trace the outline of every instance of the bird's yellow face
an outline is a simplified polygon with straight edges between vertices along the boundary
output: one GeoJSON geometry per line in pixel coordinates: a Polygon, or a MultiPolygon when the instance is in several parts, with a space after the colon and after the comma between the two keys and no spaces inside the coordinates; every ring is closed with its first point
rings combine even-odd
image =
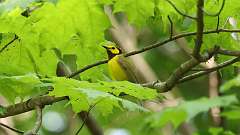
{"type": "Polygon", "coordinates": [[[122,53],[121,49],[117,47],[114,45],[105,45],[103,46],[107,51],[109,59],[113,58],[113,57],[122,53]]]}
{"type": "Polygon", "coordinates": [[[113,45],[106,45],[108,46],[103,46],[105,49],[113,54],[117,55],[121,53],[120,49],[113,45]]]}

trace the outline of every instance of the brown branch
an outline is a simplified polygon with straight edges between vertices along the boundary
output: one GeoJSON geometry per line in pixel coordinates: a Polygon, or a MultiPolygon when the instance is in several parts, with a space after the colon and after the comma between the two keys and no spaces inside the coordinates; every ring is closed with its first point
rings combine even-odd
{"type": "Polygon", "coordinates": [[[212,68],[206,69],[206,71],[202,71],[195,73],[192,74],[184,77],[179,80],[178,83],[182,83],[188,81],[199,77],[210,73],[225,67],[233,64],[239,61],[240,61],[240,57],[236,57],[236,58],[231,59],[222,63],[217,66],[212,68]]]}
{"type": "Polygon", "coordinates": [[[182,64],[177,68],[165,82],[158,82],[158,81],[142,84],[142,86],[147,87],[153,88],[158,90],[158,92],[166,92],[172,89],[178,82],[183,76],[183,75],[189,71],[194,67],[202,62],[209,60],[215,53],[216,55],[216,53],[219,48],[217,47],[213,47],[215,48],[210,49],[207,54],[203,55],[203,56],[200,61],[195,58],[194,57],[182,64]]]}
{"type": "Polygon", "coordinates": [[[208,69],[204,68],[195,68],[191,69],[191,71],[206,71],[208,69]]]}
{"type": "MultiPolygon", "coordinates": [[[[132,51],[123,55],[126,57],[127,57],[141,53],[142,53],[149,50],[159,47],[167,43],[175,40],[178,39],[185,37],[196,35],[197,32],[187,32],[189,33],[184,33],[173,36],[171,39],[167,39],[163,41],[159,42],[153,44],[136,51],[132,51]]],[[[83,72],[96,66],[97,66],[107,63],[107,60],[102,60],[95,63],[91,64],[90,64],[80,69],[75,72],[74,72],[70,75],[67,77],[71,78],[83,72]]],[[[230,32],[230,33],[235,32],[240,32],[240,29],[217,29],[219,30],[214,30],[204,31],[203,34],[211,34],[215,33],[230,32]]]]}
{"type": "MultiPolygon", "coordinates": [[[[81,131],[82,127],[86,124],[87,127],[92,135],[103,135],[103,131],[102,130],[98,124],[93,117],[89,116],[89,112],[82,111],[83,112],[79,112],[78,115],[83,121],[83,123],[79,130],[78,129],[77,134],[81,131]]],[[[71,69],[69,70],[63,70],[68,68],[68,65],[62,64],[60,64],[58,63],[56,71],[60,71],[61,69],[61,72],[56,72],[58,73],[57,76],[68,76],[66,77],[71,78],[75,76],[75,74],[77,75],[78,73],[76,72],[72,74],[70,73],[72,73],[71,69]]],[[[99,64],[97,63],[95,64],[94,64],[87,66],[81,70],[78,71],[81,72],[82,72],[89,68],[93,67],[97,64],[99,64]]],[[[98,62],[100,63],[103,62],[107,62],[107,60],[103,61],[98,62]]],[[[89,111],[92,109],[90,107],[89,111]]]]}
{"type": "Polygon", "coordinates": [[[40,106],[44,107],[46,105],[50,105],[56,102],[57,102],[68,99],[67,97],[61,97],[45,96],[42,96],[38,97],[32,98],[27,101],[19,103],[5,107],[4,108],[5,111],[4,112],[0,114],[0,118],[2,118],[16,115],[33,110],[35,107],[36,106],[40,106]]]}
{"type": "Polygon", "coordinates": [[[199,61],[194,58],[193,58],[189,60],[179,66],[179,68],[177,68],[165,82],[161,82],[157,81],[148,83],[142,84],[143,87],[147,87],[157,89],[159,93],[160,92],[166,92],[173,88],[178,81],[182,76],[183,75],[192,68],[200,63],[199,61]]]}
{"type": "MultiPolygon", "coordinates": [[[[42,105],[44,108],[45,105],[49,105],[56,102],[67,99],[67,97],[57,97],[57,98],[50,96],[40,96],[42,97],[38,97],[30,99],[28,101],[5,107],[6,111],[2,114],[0,114],[0,118],[2,118],[7,117],[19,114],[33,110],[36,105],[37,102],[39,106],[40,105],[42,105]]],[[[194,35],[197,33],[195,32],[191,32],[189,33],[185,33],[173,36],[173,38],[172,39],[168,39],[161,42],[156,43],[150,46],[145,47],[137,51],[133,51],[125,54],[126,57],[130,56],[147,51],[154,48],[158,47],[167,43],[174,40],[184,37],[194,35]]],[[[67,77],[73,77],[76,75],[96,66],[103,64],[107,62],[107,60],[103,60],[96,63],[89,65],[88,65],[81,69],[73,73],[69,76],[67,77]]],[[[150,82],[142,85],[144,86],[153,87],[153,86],[159,89],[164,89],[166,88],[165,83],[166,82],[160,83],[157,81],[153,82],[150,82]]],[[[207,34],[221,32],[240,32],[240,30],[238,29],[233,30],[225,29],[218,29],[220,30],[215,30],[205,31],[204,34],[207,34]]],[[[219,49],[219,53],[222,54],[234,56],[239,56],[239,52],[235,51],[230,51],[222,49],[219,49]]],[[[179,80],[183,81],[188,78],[184,78],[179,80]]]]}
{"type": "Polygon", "coordinates": [[[170,23],[170,35],[169,39],[172,39],[173,35],[173,23],[169,15],[168,14],[168,19],[170,23]]]}
{"type": "Polygon", "coordinates": [[[191,19],[198,19],[195,17],[193,17],[184,13],[181,12],[172,1],[168,0],[166,0],[176,11],[177,12],[181,15],[185,17],[187,17],[191,19]]]}
{"type": "Polygon", "coordinates": [[[24,131],[19,130],[15,128],[13,128],[5,124],[1,123],[0,122],[0,126],[4,127],[10,130],[20,134],[24,134],[24,131]]]}
{"type": "Polygon", "coordinates": [[[181,83],[197,78],[215,71],[233,64],[239,61],[240,61],[240,57],[236,57],[236,58],[226,61],[222,63],[215,67],[209,69],[205,71],[201,71],[181,78],[182,75],[188,71],[189,71],[190,68],[195,66],[200,63],[199,62],[199,61],[193,58],[189,60],[183,64],[178,68],[175,71],[167,80],[168,81],[162,82],[156,81],[143,84],[142,85],[143,87],[147,87],[157,89],[159,93],[160,92],[166,92],[173,88],[176,84],[177,83],[181,83]]]}
{"type": "MultiPolygon", "coordinates": [[[[240,51],[235,51],[223,49],[224,48],[219,48],[217,52],[216,53],[218,54],[230,56],[235,56],[240,57],[240,51]]],[[[208,71],[211,69],[207,68],[193,68],[195,69],[191,69],[191,71],[208,71]]]]}
{"type": "Polygon", "coordinates": [[[108,62],[107,58],[106,60],[102,60],[92,64],[86,66],[75,72],[74,72],[68,76],[66,77],[68,78],[72,78],[81,73],[87,70],[96,66],[104,64],[108,62]]]}
{"type": "MultiPolygon", "coordinates": [[[[40,96],[42,97],[38,97],[30,99],[28,101],[5,107],[6,111],[2,114],[0,114],[0,118],[8,117],[11,116],[19,114],[33,110],[36,105],[40,105],[44,107],[45,105],[49,105],[56,102],[67,99],[67,97],[57,97],[57,98],[50,96],[40,96]]],[[[154,48],[158,47],[174,40],[184,37],[191,36],[196,34],[196,32],[188,32],[190,33],[185,33],[173,36],[172,39],[168,39],[161,42],[156,43],[150,46],[145,47],[137,51],[133,51],[125,54],[126,57],[130,56],[147,51],[154,48]]],[[[103,64],[107,62],[107,60],[103,60],[96,63],[89,65],[88,65],[81,69],[73,73],[69,76],[67,77],[74,77],[74,76],[98,65],[103,64]]],[[[154,81],[156,82],[151,82],[144,84],[143,85],[143,86],[152,87],[156,88],[160,90],[163,89],[163,90],[167,88],[165,85],[166,82],[159,83],[159,81],[154,81]]],[[[228,30],[230,29],[218,29],[220,30],[215,30],[205,31],[204,34],[208,34],[220,32],[240,32],[240,30],[238,29],[228,30]]],[[[234,56],[239,56],[239,52],[235,51],[230,51],[222,49],[219,49],[219,53],[222,54],[234,56]]],[[[184,82],[186,80],[184,79],[190,80],[191,76],[180,79],[180,82],[184,82]]],[[[180,68],[177,70],[181,70],[181,66],[180,68]]],[[[203,73],[203,75],[205,74],[207,73],[203,73]]],[[[189,67],[193,67],[193,64],[192,66],[189,67]]],[[[193,79],[196,78],[195,76],[193,79]]]]}
{"type": "Polygon", "coordinates": [[[32,130],[28,131],[25,133],[23,134],[26,135],[37,135],[37,133],[39,130],[41,126],[42,122],[42,108],[39,106],[34,107],[36,108],[37,116],[37,120],[36,120],[34,128],[32,130]]]}
{"type": "Polygon", "coordinates": [[[96,128],[94,121],[96,120],[92,119],[92,117],[88,115],[90,115],[90,111],[100,102],[104,99],[104,98],[98,101],[93,105],[91,106],[87,112],[85,111],[81,111],[83,112],[78,113],[78,115],[83,121],[82,125],[80,127],[76,133],[75,135],[78,135],[82,129],[86,122],[86,126],[91,129],[93,129],[95,130],[92,130],[92,134],[95,135],[103,135],[103,132],[101,128],[97,127],[96,128]]]}
{"type": "Polygon", "coordinates": [[[184,63],[178,68],[174,71],[172,75],[166,80],[165,87],[167,88],[163,89],[164,92],[169,90],[173,88],[176,83],[182,76],[183,75],[192,68],[199,64],[199,61],[194,58],[193,58],[188,61],[184,63]]]}
{"type": "Polygon", "coordinates": [[[226,55],[231,56],[240,56],[240,51],[236,51],[228,50],[221,48],[218,50],[218,54],[226,55]]]}
{"type": "Polygon", "coordinates": [[[78,112],[78,116],[82,118],[81,119],[84,121],[84,125],[85,123],[87,127],[90,131],[92,135],[103,135],[103,133],[102,129],[98,126],[96,126],[96,122],[94,118],[93,120],[93,117],[90,117],[88,113],[84,111],[83,111],[79,113],[78,112]]]}
{"type": "MultiPolygon", "coordinates": [[[[142,53],[149,50],[159,47],[165,44],[180,38],[196,35],[198,33],[196,32],[187,32],[189,33],[184,33],[173,36],[172,39],[167,39],[163,41],[155,43],[151,45],[145,47],[141,49],[136,51],[132,51],[123,55],[126,57],[127,57],[141,53],[142,53]]],[[[233,32],[240,32],[240,29],[234,29],[236,30],[232,29],[233,30],[227,29],[221,29],[217,30],[214,30],[204,31],[203,34],[208,34],[217,33],[228,32],[232,33],[233,32]]]]}
{"type": "Polygon", "coordinates": [[[193,55],[196,59],[200,59],[201,58],[200,54],[200,50],[203,42],[203,38],[204,22],[203,12],[202,10],[204,7],[204,0],[198,0],[197,5],[197,18],[196,23],[197,21],[197,26],[196,41],[195,46],[193,51],[193,55]]]}
{"type": "Polygon", "coordinates": [[[0,53],[1,53],[11,44],[16,40],[19,38],[16,34],[15,34],[13,39],[5,45],[4,45],[2,49],[1,47],[0,53]]]}
{"type": "Polygon", "coordinates": [[[22,16],[29,17],[32,12],[42,7],[44,3],[41,1],[39,2],[42,2],[38,5],[31,7],[27,7],[26,10],[24,10],[21,14],[22,16]]]}

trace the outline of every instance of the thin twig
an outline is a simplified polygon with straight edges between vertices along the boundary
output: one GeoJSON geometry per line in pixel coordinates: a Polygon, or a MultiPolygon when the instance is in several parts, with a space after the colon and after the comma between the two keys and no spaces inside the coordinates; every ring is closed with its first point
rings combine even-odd
{"type": "Polygon", "coordinates": [[[5,45],[4,45],[2,49],[1,47],[0,53],[1,53],[11,44],[16,40],[19,38],[16,34],[15,34],[13,39],[5,45]]]}
{"type": "MultiPolygon", "coordinates": [[[[167,43],[184,37],[196,35],[197,32],[187,32],[189,33],[184,33],[173,36],[172,39],[167,39],[163,41],[159,42],[153,44],[143,48],[139,50],[129,52],[129,53],[124,54],[125,57],[127,57],[141,53],[142,53],[149,50],[159,47],[167,43]]],[[[80,69],[68,76],[66,77],[71,78],[83,72],[96,66],[101,65],[107,63],[108,60],[104,59],[106,60],[102,60],[92,64],[87,65],[80,69]]],[[[224,32],[240,32],[240,29],[217,29],[219,30],[214,30],[204,31],[203,34],[221,33],[224,32]]]]}
{"type": "MultiPolygon", "coordinates": [[[[183,75],[185,72],[180,70],[184,69],[185,71],[185,67],[183,64],[171,75],[167,81],[163,82],[158,81],[150,82],[141,85],[144,87],[147,87],[154,88],[159,90],[159,92],[166,92],[172,88],[172,87],[177,84],[175,83],[177,80],[177,83],[182,83],[187,81],[192,80],[199,77],[210,73],[228,66],[233,64],[239,61],[240,61],[240,57],[236,57],[236,58],[231,59],[222,63],[215,67],[211,68],[206,71],[202,71],[188,75],[179,79],[179,76],[183,75]],[[169,83],[170,81],[170,85],[169,83]]],[[[188,65],[188,70],[189,68],[194,66],[192,59],[184,63],[188,65]]],[[[195,65],[197,65],[196,63],[195,65]]]]}
{"type": "Polygon", "coordinates": [[[220,54],[230,56],[240,56],[240,51],[236,51],[228,50],[221,48],[218,50],[218,54],[220,54]]]}
{"type": "Polygon", "coordinates": [[[78,135],[82,129],[86,122],[89,117],[90,111],[100,102],[104,99],[106,98],[102,98],[102,99],[98,101],[90,107],[88,111],[87,110],[86,115],[83,116],[85,116],[83,120],[83,122],[79,129],[78,130],[75,134],[76,135],[78,135]]]}
{"type": "Polygon", "coordinates": [[[217,16],[217,21],[216,30],[220,29],[219,28],[220,20],[220,16],[217,16]]]}
{"type": "MultiPolygon", "coordinates": [[[[4,107],[6,111],[2,114],[0,114],[0,118],[3,118],[16,115],[19,114],[33,110],[36,105],[40,105],[43,106],[47,105],[64,100],[69,99],[66,97],[57,97],[57,98],[50,96],[40,96],[42,97],[38,97],[30,99],[30,100],[6,107],[4,107]]],[[[238,57],[231,60],[229,60],[218,65],[217,67],[211,68],[211,70],[198,72],[188,76],[186,76],[177,81],[180,83],[190,80],[194,79],[203,75],[207,74],[216,70],[220,69],[237,62],[240,60],[240,57],[238,57]]],[[[167,84],[167,80],[166,82],[154,81],[155,82],[150,82],[145,84],[141,84],[145,87],[150,87],[159,89],[159,90],[168,88],[169,89],[170,89],[167,84]]],[[[195,61],[193,66],[192,62],[188,62],[186,63],[191,63],[190,66],[186,66],[189,64],[182,64],[174,73],[171,77],[179,76],[182,76],[186,71],[185,67],[189,67],[186,69],[191,69],[191,67],[198,64],[195,63],[195,61]],[[178,72],[181,71],[181,73],[180,75],[176,72],[178,72]]],[[[171,86],[173,87],[175,84],[171,86]]],[[[176,79],[173,80],[176,81],[176,79]]]]}
{"type": "Polygon", "coordinates": [[[92,64],[88,65],[73,73],[68,76],[67,77],[67,78],[71,78],[89,69],[96,66],[107,63],[108,62],[107,58],[106,60],[102,60],[92,64]]]}
{"type": "Polygon", "coordinates": [[[208,69],[204,68],[195,68],[191,69],[191,71],[206,71],[208,69]]]}
{"type": "Polygon", "coordinates": [[[13,128],[5,124],[1,123],[0,122],[0,126],[4,127],[8,129],[17,133],[22,134],[25,132],[15,128],[13,128]]]}
{"type": "MultiPolygon", "coordinates": [[[[83,121],[83,123],[81,127],[78,132],[80,132],[83,127],[85,124],[86,122],[86,126],[89,130],[91,134],[96,135],[103,135],[103,132],[101,128],[98,124],[93,117],[89,116],[87,112],[86,111],[82,111],[78,113],[78,117],[79,115],[80,117],[83,121]]],[[[68,68],[66,64],[62,65],[59,65],[58,63],[57,72],[58,70],[60,71],[61,69],[61,72],[58,73],[57,76],[65,76],[69,78],[70,78],[74,77],[74,73],[72,74],[73,76],[71,76],[72,71],[70,70],[63,70],[67,68],[68,68]]],[[[96,64],[94,64],[92,65],[87,66],[79,71],[80,72],[82,72],[89,68],[93,67],[96,64]]],[[[77,72],[75,73],[76,75],[77,73],[77,72]]],[[[95,63],[97,64],[99,63],[95,63]]],[[[100,62],[101,64],[101,61],[100,62]]]]}
{"type": "Polygon", "coordinates": [[[173,33],[173,23],[169,15],[168,14],[168,19],[170,23],[170,39],[172,39],[173,33]]]}
{"type": "MultiPolygon", "coordinates": [[[[8,117],[11,116],[26,112],[27,112],[34,109],[34,106],[36,106],[36,104],[42,105],[43,106],[51,104],[59,101],[69,99],[66,97],[61,97],[55,98],[51,96],[43,96],[41,97],[33,98],[25,102],[20,103],[6,107],[5,108],[6,112],[5,112],[2,114],[0,114],[0,118],[8,117]]],[[[240,56],[240,55],[239,51],[231,51],[220,48],[221,49],[218,49],[217,53],[226,55],[235,56],[240,56]]],[[[162,89],[161,88],[165,89],[165,82],[155,81],[154,82],[150,82],[146,84],[143,84],[143,86],[149,87],[153,86],[157,86],[156,88],[162,89]]],[[[189,75],[189,77],[185,77],[180,79],[180,82],[187,81],[187,80],[191,80],[189,75]]],[[[204,72],[209,72],[209,69],[208,71],[197,73],[198,74],[207,74],[204,72]]],[[[227,63],[229,66],[232,62],[230,60],[230,64],[227,63]]],[[[233,60],[233,63],[236,61],[237,60],[233,60]]],[[[184,66],[180,66],[181,69],[184,66]]],[[[193,79],[196,78],[195,75],[193,79]]],[[[223,64],[219,64],[220,66],[223,64]]],[[[235,29],[234,31],[236,31],[235,29]]],[[[134,55],[133,53],[132,55],[134,55]]],[[[181,70],[180,68],[179,70],[181,70]]]]}
{"type": "Polygon", "coordinates": [[[22,16],[29,17],[32,12],[38,9],[43,6],[44,3],[40,1],[41,2],[40,5],[38,5],[31,7],[27,7],[26,10],[24,10],[21,14],[22,16]]]}
{"type": "Polygon", "coordinates": [[[42,123],[42,108],[40,106],[36,106],[35,108],[37,113],[37,119],[35,123],[35,125],[32,130],[28,131],[25,133],[23,134],[26,135],[36,135],[40,128],[42,123]]]}
{"type": "Polygon", "coordinates": [[[202,71],[195,73],[192,74],[184,77],[179,80],[178,83],[186,82],[187,81],[197,78],[201,76],[215,71],[225,67],[233,64],[239,61],[240,61],[240,57],[236,57],[236,58],[231,59],[222,63],[217,66],[212,68],[206,69],[206,71],[202,71]]]}
{"type": "Polygon", "coordinates": [[[153,88],[158,90],[158,92],[166,92],[172,89],[183,76],[183,75],[189,71],[194,67],[198,65],[199,63],[204,62],[210,59],[216,53],[219,48],[217,47],[216,47],[209,49],[209,50],[206,55],[203,55],[201,59],[201,61],[195,58],[194,57],[180,65],[171,75],[165,82],[153,82],[142,84],[142,86],[147,87],[153,88]]]}
{"type": "Polygon", "coordinates": [[[179,79],[181,79],[182,76],[188,71],[192,68],[199,64],[200,63],[197,59],[193,58],[191,58],[191,59],[185,62],[178,67],[165,82],[153,81],[155,82],[149,82],[141,85],[144,87],[147,87],[157,89],[159,93],[160,92],[166,92],[170,90],[175,86],[179,79]]]}
{"type": "Polygon", "coordinates": [[[224,29],[228,22],[231,17],[228,17],[225,21],[222,27],[222,29],[224,29]]]}
{"type": "Polygon", "coordinates": [[[221,7],[218,12],[213,14],[209,13],[203,9],[203,11],[206,15],[215,17],[216,16],[220,16],[221,13],[223,9],[225,4],[225,0],[223,0],[221,7]]]}
{"type": "Polygon", "coordinates": [[[176,11],[177,12],[181,15],[185,17],[187,17],[191,19],[195,19],[196,20],[198,18],[194,17],[193,17],[184,13],[181,12],[172,1],[168,0],[166,0],[176,11]]]}
{"type": "Polygon", "coordinates": [[[34,58],[29,49],[27,48],[26,47],[26,51],[29,59],[33,67],[33,69],[36,75],[39,79],[43,79],[42,78],[39,72],[39,68],[37,64],[35,63],[37,63],[34,58]]]}
{"type": "MultiPolygon", "coordinates": [[[[155,43],[151,45],[145,47],[139,50],[129,52],[129,53],[124,54],[125,57],[128,57],[134,55],[150,50],[161,46],[167,43],[175,40],[181,38],[195,35],[198,33],[196,32],[187,32],[189,33],[184,33],[173,36],[172,39],[167,39],[163,41],[155,43]]],[[[240,32],[240,29],[237,29],[233,30],[235,29],[229,30],[231,29],[221,29],[217,30],[214,30],[204,31],[203,34],[208,34],[217,33],[228,32],[232,33],[233,32],[240,32]]]]}
{"type": "MultiPolygon", "coordinates": [[[[229,56],[235,56],[240,57],[240,51],[236,51],[228,50],[221,48],[219,48],[216,53],[219,54],[229,56]]],[[[191,71],[209,71],[209,69],[207,68],[195,68],[191,69],[191,71]]]]}

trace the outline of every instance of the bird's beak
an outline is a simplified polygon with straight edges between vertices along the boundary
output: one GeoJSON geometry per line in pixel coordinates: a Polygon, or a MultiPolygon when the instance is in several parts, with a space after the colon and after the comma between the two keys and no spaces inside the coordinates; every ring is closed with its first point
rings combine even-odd
{"type": "Polygon", "coordinates": [[[108,49],[108,47],[104,45],[102,45],[103,48],[108,49]]]}

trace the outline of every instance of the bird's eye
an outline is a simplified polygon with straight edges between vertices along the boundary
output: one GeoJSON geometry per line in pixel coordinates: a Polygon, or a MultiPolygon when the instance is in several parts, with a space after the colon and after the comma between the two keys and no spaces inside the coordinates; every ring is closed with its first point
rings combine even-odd
{"type": "Polygon", "coordinates": [[[113,49],[115,49],[115,47],[110,48],[113,49]]]}

